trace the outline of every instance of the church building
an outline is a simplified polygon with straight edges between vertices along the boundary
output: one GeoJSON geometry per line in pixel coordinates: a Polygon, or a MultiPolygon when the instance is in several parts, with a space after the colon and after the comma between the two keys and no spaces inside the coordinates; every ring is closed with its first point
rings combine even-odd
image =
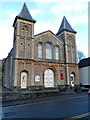
{"type": "Polygon", "coordinates": [[[71,26],[64,15],[60,26],[58,30],[57,34],[55,34],[51,31],[50,30],[34,35],[34,26],[36,22],[32,17],[25,3],[24,4],[21,11],[19,15],[16,16],[13,24],[14,30],[13,43],[13,47],[8,55],[8,56],[4,61],[4,68],[3,85],[8,88],[13,89],[21,89],[30,90],[31,87],[40,86],[44,88],[54,88],[58,86],[59,85],[71,85],[72,87],[78,84],[79,84],[79,77],[77,60],[76,33],[77,33],[71,26]]]}

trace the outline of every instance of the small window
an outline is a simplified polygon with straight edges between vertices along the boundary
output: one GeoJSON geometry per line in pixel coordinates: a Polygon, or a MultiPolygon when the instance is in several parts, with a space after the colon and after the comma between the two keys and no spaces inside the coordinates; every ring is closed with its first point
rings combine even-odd
{"type": "Polygon", "coordinates": [[[24,36],[28,36],[28,27],[26,26],[22,26],[21,30],[22,32],[20,33],[24,36]]]}
{"type": "Polygon", "coordinates": [[[55,59],[58,60],[59,60],[59,48],[57,47],[55,47],[55,59]]]}
{"type": "Polygon", "coordinates": [[[38,44],[38,58],[42,58],[42,45],[40,44],[38,44]]]}
{"type": "Polygon", "coordinates": [[[50,44],[46,44],[46,59],[52,59],[52,46],[50,44]]]}
{"type": "Polygon", "coordinates": [[[23,26],[22,30],[22,34],[24,37],[25,33],[25,30],[23,26]]]}

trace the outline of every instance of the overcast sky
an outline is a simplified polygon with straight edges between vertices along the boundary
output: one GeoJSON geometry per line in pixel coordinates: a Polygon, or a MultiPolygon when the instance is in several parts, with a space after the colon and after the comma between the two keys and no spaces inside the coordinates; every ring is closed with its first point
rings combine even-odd
{"type": "Polygon", "coordinates": [[[15,17],[15,16],[19,14],[22,8],[24,2],[26,2],[26,4],[33,18],[37,21],[35,24],[35,34],[49,30],[56,34],[60,26],[63,16],[67,16],[66,17],[68,21],[71,25],[74,30],[77,31],[76,37],[77,49],[83,51],[87,58],[88,54],[88,0],[0,0],[0,59],[6,58],[8,54],[13,46],[13,27],[12,27],[15,17]]]}

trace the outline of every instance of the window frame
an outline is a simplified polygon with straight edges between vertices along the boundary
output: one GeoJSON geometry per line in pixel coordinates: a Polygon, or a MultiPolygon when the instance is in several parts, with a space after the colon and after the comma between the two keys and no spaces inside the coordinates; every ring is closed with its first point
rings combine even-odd
{"type": "Polygon", "coordinates": [[[38,43],[37,46],[37,53],[38,59],[42,59],[43,55],[43,47],[41,43],[38,43]],[[40,45],[41,48],[39,48],[40,45]]]}
{"type": "Polygon", "coordinates": [[[55,60],[59,60],[59,56],[60,58],[59,53],[59,47],[57,46],[55,46],[55,60]],[[58,54],[56,50],[56,48],[58,50],[58,54]],[[57,57],[57,55],[58,55],[58,56],[57,57]]]}
{"type": "Polygon", "coordinates": [[[52,53],[54,52],[52,51],[52,45],[50,43],[46,43],[46,45],[45,45],[46,54],[45,54],[46,59],[49,59],[52,60],[53,57],[52,53]],[[49,46],[47,46],[48,44],[49,46]],[[49,48],[50,47],[50,48],[49,48]],[[48,48],[49,48],[49,49],[48,48]]]}

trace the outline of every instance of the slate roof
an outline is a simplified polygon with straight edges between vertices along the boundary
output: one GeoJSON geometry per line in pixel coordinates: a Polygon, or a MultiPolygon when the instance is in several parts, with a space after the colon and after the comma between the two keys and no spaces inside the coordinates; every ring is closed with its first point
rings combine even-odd
{"type": "Polygon", "coordinates": [[[24,3],[24,4],[21,11],[19,15],[16,16],[13,26],[14,26],[16,19],[18,18],[22,19],[36,23],[34,22],[36,22],[32,17],[26,5],[26,3],[24,3]]]}
{"type": "Polygon", "coordinates": [[[80,69],[81,68],[85,67],[90,66],[90,57],[88,58],[82,59],[79,63],[78,65],[80,69]]]}
{"type": "Polygon", "coordinates": [[[71,26],[67,20],[65,16],[64,16],[60,27],[56,35],[58,35],[63,31],[65,30],[71,32],[76,33],[76,32],[71,26]]]}

